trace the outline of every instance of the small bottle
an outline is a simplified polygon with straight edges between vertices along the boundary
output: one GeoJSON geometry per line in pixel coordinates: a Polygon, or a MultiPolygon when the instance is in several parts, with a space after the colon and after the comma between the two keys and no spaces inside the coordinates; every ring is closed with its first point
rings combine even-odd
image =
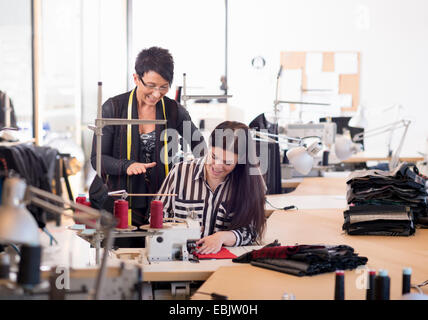
{"type": "Polygon", "coordinates": [[[337,300],[343,300],[345,299],[344,284],[344,271],[342,270],[338,270],[336,271],[335,282],[335,290],[334,299],[337,300]]]}
{"type": "Polygon", "coordinates": [[[411,279],[412,269],[410,268],[405,268],[403,269],[402,286],[402,293],[403,295],[411,292],[411,279]]]}
{"type": "Polygon", "coordinates": [[[374,270],[369,270],[368,275],[368,286],[366,292],[366,300],[375,300],[374,291],[375,293],[374,286],[375,288],[375,283],[376,271],[374,270]]]}
{"type": "Polygon", "coordinates": [[[390,278],[388,275],[388,271],[386,270],[380,270],[378,274],[375,278],[375,300],[390,300],[390,278]]]}

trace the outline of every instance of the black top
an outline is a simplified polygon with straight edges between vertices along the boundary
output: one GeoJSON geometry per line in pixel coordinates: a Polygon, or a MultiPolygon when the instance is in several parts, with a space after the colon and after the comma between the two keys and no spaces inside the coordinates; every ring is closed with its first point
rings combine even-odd
{"type": "MultiPolygon", "coordinates": [[[[108,191],[125,190],[129,193],[157,193],[165,177],[164,154],[163,150],[165,125],[156,125],[155,132],[155,144],[153,152],[153,158],[150,162],[154,161],[158,164],[151,170],[150,183],[146,183],[146,174],[127,176],[126,171],[133,162],[146,162],[141,158],[142,150],[148,150],[143,148],[138,125],[132,125],[132,139],[130,160],[127,160],[127,125],[116,125],[103,127],[102,144],[102,154],[101,167],[103,182],[107,185],[108,191]]],[[[206,145],[202,135],[193,123],[187,110],[174,100],[164,97],[166,118],[167,122],[168,159],[169,171],[172,167],[172,157],[178,151],[178,134],[184,137],[185,142],[189,144],[196,158],[202,156],[206,153],[206,145]],[[191,141],[182,133],[190,127],[191,141]]],[[[102,118],[118,118],[127,119],[128,102],[131,91],[108,99],[102,106],[102,118]]],[[[151,198],[145,197],[134,197],[127,199],[131,208],[147,208],[151,198]]],[[[94,134],[91,158],[92,167],[96,170],[96,137],[94,134]]],[[[135,91],[134,93],[132,108],[132,119],[138,119],[138,105],[135,91]]],[[[156,120],[164,120],[162,103],[160,100],[156,106],[156,120]]],[[[110,205],[104,205],[104,208],[112,212],[112,203],[116,198],[109,199],[110,205]]]]}
{"type": "MultiPolygon", "coordinates": [[[[268,143],[268,170],[264,176],[265,181],[268,189],[267,194],[281,194],[281,164],[279,144],[268,143]]],[[[257,130],[266,129],[268,133],[278,135],[278,124],[275,124],[268,121],[263,112],[253,120],[249,125],[250,128],[257,130]]],[[[258,156],[260,156],[260,143],[266,143],[257,141],[256,143],[258,156]]]]}

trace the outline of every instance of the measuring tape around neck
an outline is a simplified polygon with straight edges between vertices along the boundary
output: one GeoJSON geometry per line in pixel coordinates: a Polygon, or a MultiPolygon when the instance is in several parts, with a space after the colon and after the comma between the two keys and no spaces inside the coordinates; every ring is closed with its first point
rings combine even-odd
{"type": "MultiPolygon", "coordinates": [[[[127,160],[131,160],[131,156],[132,134],[132,125],[128,123],[127,128],[127,160]]],[[[164,160],[165,172],[165,176],[167,176],[169,172],[168,159],[168,153],[167,134],[165,129],[164,134],[164,160]]],[[[132,109],[133,99],[135,88],[131,92],[128,102],[128,114],[127,116],[128,120],[132,119],[132,109]]],[[[128,225],[131,226],[132,224],[132,213],[130,208],[128,211],[128,225]]],[[[166,115],[164,99],[161,99],[162,104],[164,120],[166,120],[166,115]]],[[[127,176],[127,186],[129,190],[129,176],[127,176]]],[[[131,197],[129,200],[129,204],[131,204],[131,197]]]]}

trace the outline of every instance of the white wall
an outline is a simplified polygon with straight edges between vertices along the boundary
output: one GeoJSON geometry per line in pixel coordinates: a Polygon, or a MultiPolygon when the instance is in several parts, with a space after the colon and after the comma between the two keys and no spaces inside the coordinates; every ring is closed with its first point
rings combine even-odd
{"type": "MultiPolygon", "coordinates": [[[[428,1],[424,0],[322,0],[281,0],[230,0],[230,40],[229,81],[230,93],[234,95],[230,102],[245,110],[245,119],[247,123],[260,113],[272,109],[275,90],[275,79],[279,68],[281,51],[361,51],[361,85],[360,100],[366,103],[372,115],[368,128],[373,128],[394,120],[394,114],[382,114],[381,110],[394,103],[401,103],[404,108],[404,113],[412,122],[402,153],[414,155],[419,151],[425,151],[425,142],[428,132],[427,119],[428,77],[428,1]],[[258,71],[251,67],[251,58],[261,54],[266,60],[266,67],[258,71]]],[[[386,154],[386,145],[387,135],[366,140],[366,147],[369,152],[379,154],[386,154]]],[[[398,133],[393,141],[398,141],[398,133]]]]}
{"type": "MultiPolygon", "coordinates": [[[[159,46],[168,49],[174,58],[174,80],[168,95],[171,99],[175,97],[175,88],[183,84],[183,73],[186,73],[187,94],[223,94],[219,89],[221,84],[220,78],[225,72],[225,4],[223,0],[159,0],[153,1],[133,0],[133,57],[130,65],[135,66],[135,58],[142,49],[154,46],[159,46]]],[[[131,72],[135,72],[134,67],[131,72]]]]}

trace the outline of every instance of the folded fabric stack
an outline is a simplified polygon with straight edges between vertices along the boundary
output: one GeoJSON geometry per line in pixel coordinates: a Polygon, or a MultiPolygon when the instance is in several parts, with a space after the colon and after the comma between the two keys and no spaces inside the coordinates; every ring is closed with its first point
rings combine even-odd
{"type": "Polygon", "coordinates": [[[231,261],[241,263],[250,263],[252,265],[298,276],[313,275],[340,270],[354,269],[360,265],[365,265],[368,259],[365,257],[361,257],[354,253],[354,248],[344,245],[335,246],[313,245],[298,245],[294,246],[268,246],[261,249],[248,252],[231,261]]]}
{"type": "Polygon", "coordinates": [[[394,171],[390,172],[378,170],[367,170],[357,171],[351,174],[347,181],[348,188],[347,195],[347,200],[350,207],[344,213],[345,220],[343,228],[348,234],[355,235],[383,235],[406,236],[414,234],[415,230],[415,225],[422,227],[428,227],[427,193],[425,187],[426,180],[419,175],[415,166],[405,163],[401,163],[394,171]],[[412,167],[415,168],[413,172],[412,167]]]}

